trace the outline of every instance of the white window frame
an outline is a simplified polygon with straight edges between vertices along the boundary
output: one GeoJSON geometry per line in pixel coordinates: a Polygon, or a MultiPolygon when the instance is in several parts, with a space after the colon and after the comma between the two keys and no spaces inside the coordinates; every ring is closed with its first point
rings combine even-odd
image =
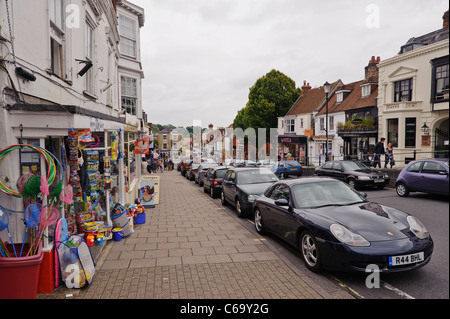
{"type": "Polygon", "coordinates": [[[371,88],[370,84],[365,84],[367,85],[363,85],[361,86],[362,92],[362,97],[366,97],[370,96],[371,92],[371,88]]]}
{"type": "Polygon", "coordinates": [[[49,10],[50,32],[50,67],[51,73],[55,75],[61,79],[65,79],[65,47],[64,38],[65,34],[64,25],[64,15],[63,11],[64,5],[65,0],[49,0],[49,10]]]}
{"type": "Polygon", "coordinates": [[[285,132],[288,133],[294,133],[295,131],[295,119],[286,119],[285,122],[285,132]]]}
{"type": "Polygon", "coordinates": [[[95,25],[91,20],[89,16],[86,16],[85,27],[85,54],[86,60],[92,62],[93,66],[88,70],[84,76],[85,78],[85,92],[95,96],[95,72],[94,74],[95,66],[94,68],[95,60],[95,25]]]}
{"type": "Polygon", "coordinates": [[[126,110],[125,111],[132,115],[137,115],[138,101],[137,87],[138,83],[137,78],[132,77],[124,75],[120,75],[121,85],[121,108],[126,110]],[[129,84],[134,82],[135,86],[134,88],[130,87],[129,84]],[[125,83],[124,84],[124,80],[129,82],[125,83]],[[129,105],[126,103],[130,103],[129,105]],[[134,103],[134,105],[131,104],[134,103]]]}
{"type": "Polygon", "coordinates": [[[137,32],[138,28],[137,25],[137,21],[123,14],[119,14],[119,33],[120,37],[119,50],[121,54],[134,58],[138,57],[137,56],[137,32]],[[132,47],[133,51],[132,53],[125,51],[125,43],[129,43],[128,47],[132,47]],[[124,23],[128,22],[133,24],[133,30],[124,27],[124,23]],[[131,31],[127,33],[125,30],[131,31]]]}

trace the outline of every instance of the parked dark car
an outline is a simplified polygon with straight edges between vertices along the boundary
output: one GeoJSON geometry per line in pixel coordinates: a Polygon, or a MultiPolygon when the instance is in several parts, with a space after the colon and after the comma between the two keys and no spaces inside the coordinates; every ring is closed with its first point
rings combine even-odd
{"type": "Polygon", "coordinates": [[[283,176],[283,177],[287,177],[290,175],[301,176],[302,174],[302,168],[301,164],[297,161],[293,160],[288,160],[284,161],[279,161],[276,166],[272,166],[272,170],[278,177],[283,176]]]}
{"type": "Polygon", "coordinates": [[[371,169],[360,161],[346,160],[342,160],[340,161],[330,161],[326,162],[317,168],[315,170],[315,175],[332,177],[345,182],[349,184],[352,188],[357,189],[365,187],[373,187],[384,188],[390,181],[390,177],[386,174],[380,171],[371,169]]]}
{"type": "Polygon", "coordinates": [[[277,176],[268,168],[248,167],[233,167],[229,169],[224,177],[222,184],[221,199],[222,205],[227,205],[228,202],[235,207],[239,217],[243,218],[246,214],[251,213],[251,210],[254,200],[259,196],[273,183],[279,180],[277,176]]]}
{"type": "Polygon", "coordinates": [[[212,198],[214,198],[219,195],[222,189],[222,182],[225,175],[229,167],[225,166],[215,166],[217,167],[212,167],[208,169],[207,173],[203,180],[203,189],[205,193],[209,193],[212,198]]]}
{"type": "Polygon", "coordinates": [[[424,266],[430,261],[434,246],[432,238],[422,223],[416,218],[402,211],[366,200],[366,194],[358,192],[341,181],[325,177],[310,177],[301,179],[283,180],[275,183],[261,196],[256,199],[253,208],[256,229],[258,233],[270,232],[298,248],[307,268],[315,272],[322,270],[355,271],[365,272],[367,266],[373,264],[379,267],[380,272],[397,272],[415,269],[424,266]]]}
{"type": "Polygon", "coordinates": [[[193,163],[193,158],[191,157],[192,158],[183,159],[181,166],[181,170],[180,168],[181,174],[182,176],[186,176],[186,175],[190,168],[192,163],[193,163]]]}
{"type": "Polygon", "coordinates": [[[192,163],[190,166],[189,170],[186,173],[186,178],[190,180],[190,181],[194,181],[195,180],[195,176],[197,172],[200,165],[201,164],[192,163]]]}
{"type": "Polygon", "coordinates": [[[449,159],[426,159],[422,160],[418,160],[408,163],[406,167],[404,167],[398,176],[395,185],[397,194],[402,197],[406,197],[409,196],[410,192],[421,192],[445,195],[449,196],[449,159]]]}
{"type": "Polygon", "coordinates": [[[209,168],[212,167],[218,166],[218,164],[214,163],[202,163],[198,168],[198,169],[195,175],[195,181],[199,186],[203,186],[203,180],[209,168]]]}

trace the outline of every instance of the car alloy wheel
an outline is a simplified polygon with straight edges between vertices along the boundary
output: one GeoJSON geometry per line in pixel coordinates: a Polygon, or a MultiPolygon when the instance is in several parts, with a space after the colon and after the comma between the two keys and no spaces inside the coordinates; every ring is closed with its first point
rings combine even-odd
{"type": "Polygon", "coordinates": [[[227,202],[226,203],[225,195],[222,189],[221,194],[221,202],[223,206],[226,206],[227,202]]]}
{"type": "Polygon", "coordinates": [[[210,190],[210,194],[211,198],[215,198],[215,195],[213,187],[211,185],[210,190]]]}
{"type": "Polygon", "coordinates": [[[254,217],[255,227],[258,234],[264,234],[264,232],[263,221],[261,211],[257,208],[255,208],[254,217]]]}
{"type": "Polygon", "coordinates": [[[320,256],[318,247],[315,239],[313,235],[308,231],[304,231],[301,235],[300,240],[300,248],[303,259],[307,268],[314,272],[318,272],[321,268],[320,263],[320,256]]]}
{"type": "Polygon", "coordinates": [[[237,197],[235,205],[238,217],[241,218],[245,217],[244,216],[242,209],[242,205],[240,199],[238,198],[237,197]]]}
{"type": "Polygon", "coordinates": [[[409,191],[405,184],[401,183],[398,183],[396,186],[396,191],[398,195],[402,197],[406,197],[409,196],[409,191]]]}

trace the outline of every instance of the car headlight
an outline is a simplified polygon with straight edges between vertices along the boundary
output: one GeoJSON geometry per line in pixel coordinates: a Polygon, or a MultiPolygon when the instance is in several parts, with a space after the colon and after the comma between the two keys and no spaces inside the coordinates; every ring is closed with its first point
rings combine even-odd
{"type": "Polygon", "coordinates": [[[253,202],[258,196],[259,195],[248,195],[248,200],[249,202],[253,202]]]}
{"type": "Polygon", "coordinates": [[[410,229],[415,235],[417,237],[420,239],[424,239],[428,237],[430,235],[429,234],[425,226],[416,218],[412,216],[408,216],[407,219],[407,221],[410,227],[410,229]]]}
{"type": "Polygon", "coordinates": [[[358,179],[361,180],[369,180],[372,179],[368,176],[358,176],[358,179]]]}
{"type": "Polygon", "coordinates": [[[389,179],[390,178],[388,174],[385,173],[384,176],[385,179],[389,179]]]}
{"type": "Polygon", "coordinates": [[[352,232],[345,227],[341,225],[337,224],[333,224],[330,226],[330,230],[335,237],[341,242],[350,246],[365,247],[371,246],[370,245],[370,244],[365,238],[358,234],[356,234],[352,232]]]}

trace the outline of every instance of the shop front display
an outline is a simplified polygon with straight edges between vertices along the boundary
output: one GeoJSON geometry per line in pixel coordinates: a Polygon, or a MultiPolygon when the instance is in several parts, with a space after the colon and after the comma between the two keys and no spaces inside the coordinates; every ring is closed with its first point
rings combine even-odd
{"type": "MultiPolygon", "coordinates": [[[[39,286],[44,276],[51,279],[52,284],[47,293],[62,284],[69,288],[81,288],[91,283],[94,278],[95,271],[94,260],[107,242],[113,238],[113,229],[119,226],[116,222],[117,207],[121,207],[120,227],[123,231],[123,237],[130,236],[134,230],[134,225],[145,223],[145,209],[137,195],[129,204],[121,203],[120,193],[125,191],[119,175],[122,160],[126,157],[127,176],[138,181],[136,167],[133,163],[135,140],[129,136],[125,154],[122,153],[120,129],[112,131],[92,132],[88,129],[69,129],[66,136],[36,139],[25,139],[16,145],[12,145],[0,151],[0,163],[15,150],[19,153],[20,176],[15,184],[0,182],[0,268],[14,268],[35,262],[33,270],[38,273],[39,286]],[[23,237],[10,232],[9,221],[10,215],[16,220],[21,213],[24,218],[23,237]],[[15,202],[15,209],[5,208],[15,202]],[[43,263],[46,274],[39,270],[43,263]],[[17,243],[17,237],[24,238],[17,243]],[[23,211],[16,207],[26,207],[23,211]]],[[[16,279],[9,279],[10,285],[7,289],[23,290],[20,272],[16,269],[7,269],[17,273],[16,279]]],[[[34,286],[35,279],[31,288],[32,292],[18,297],[33,298],[39,289],[34,286]]]]}

